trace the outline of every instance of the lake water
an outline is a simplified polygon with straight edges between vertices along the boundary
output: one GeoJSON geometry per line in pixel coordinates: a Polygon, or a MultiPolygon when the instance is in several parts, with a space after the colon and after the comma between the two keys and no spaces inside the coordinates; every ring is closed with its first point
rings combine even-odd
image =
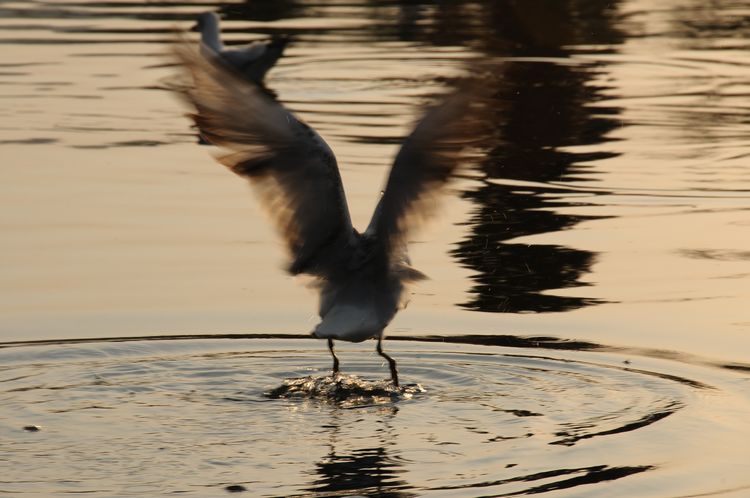
{"type": "Polygon", "coordinates": [[[349,2],[255,1],[249,3],[31,0],[1,0],[0,5],[0,230],[0,496],[50,496],[84,492],[91,496],[225,495],[233,490],[256,496],[556,496],[669,497],[750,495],[750,127],[750,1],[625,1],[349,2]],[[324,379],[331,362],[324,343],[307,337],[317,321],[315,295],[284,272],[281,246],[246,184],[213,161],[209,147],[199,145],[180,104],[163,86],[173,70],[165,56],[175,27],[188,28],[205,9],[221,11],[226,42],[241,43],[282,33],[294,40],[266,80],[281,101],[320,132],[336,153],[356,226],[366,225],[398,145],[421,113],[461,75],[475,71],[477,58],[498,60],[486,123],[491,131],[471,176],[453,184],[438,217],[411,243],[412,263],[432,278],[416,287],[409,306],[390,325],[385,348],[398,360],[406,392],[387,394],[386,371],[371,342],[339,345],[343,373],[358,375],[365,395],[339,400],[302,391],[279,399],[268,394],[292,378],[324,379]]]}

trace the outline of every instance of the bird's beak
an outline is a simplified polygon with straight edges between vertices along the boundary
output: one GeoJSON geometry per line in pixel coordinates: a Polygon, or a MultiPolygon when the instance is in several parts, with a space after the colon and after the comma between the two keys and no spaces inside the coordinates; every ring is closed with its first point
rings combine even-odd
{"type": "Polygon", "coordinates": [[[273,35],[270,39],[270,46],[275,47],[280,47],[285,48],[290,42],[290,37],[287,35],[273,35]]]}

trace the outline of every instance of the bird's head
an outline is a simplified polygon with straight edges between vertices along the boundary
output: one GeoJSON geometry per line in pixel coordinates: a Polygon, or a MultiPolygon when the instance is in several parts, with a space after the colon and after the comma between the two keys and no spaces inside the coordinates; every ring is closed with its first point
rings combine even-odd
{"type": "Polygon", "coordinates": [[[277,34],[272,36],[269,45],[270,48],[277,48],[282,50],[290,43],[291,39],[289,35],[284,34],[280,35],[277,34]]]}
{"type": "Polygon", "coordinates": [[[219,17],[216,13],[212,12],[204,12],[198,16],[196,24],[191,27],[189,31],[196,32],[200,32],[204,31],[207,27],[213,25],[218,26],[219,21],[219,17]]]}

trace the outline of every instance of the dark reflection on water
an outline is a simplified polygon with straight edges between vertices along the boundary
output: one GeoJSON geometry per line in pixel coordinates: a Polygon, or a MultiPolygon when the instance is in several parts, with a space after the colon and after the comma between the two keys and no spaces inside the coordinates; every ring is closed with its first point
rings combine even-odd
{"type": "Polygon", "coordinates": [[[567,430],[558,432],[554,435],[562,437],[561,438],[548,444],[571,446],[582,440],[597,437],[633,431],[648,426],[661,420],[675,413],[685,406],[681,403],[674,402],[664,409],[655,411],[647,414],[639,419],[609,430],[597,432],[588,432],[589,426],[574,428],[572,427],[567,430]]]}
{"type": "Polygon", "coordinates": [[[325,495],[340,496],[343,491],[355,492],[359,496],[372,496],[394,498],[400,497],[404,498],[418,495],[405,491],[410,486],[403,480],[398,478],[404,471],[398,461],[391,459],[383,447],[360,449],[348,454],[337,454],[334,448],[324,460],[316,464],[316,471],[318,477],[308,491],[325,495]]]}
{"type": "Polygon", "coordinates": [[[395,440],[398,437],[391,424],[398,411],[397,407],[382,407],[375,423],[380,426],[375,432],[379,445],[343,451],[337,447],[340,439],[346,439],[340,420],[334,416],[324,427],[329,439],[329,452],[323,459],[315,464],[315,479],[306,490],[318,496],[349,496],[354,493],[358,496],[397,498],[407,498],[419,495],[408,491],[412,488],[403,477],[405,473],[404,462],[391,454],[397,447],[395,440]]]}
{"type": "MultiPolygon", "coordinates": [[[[616,107],[590,107],[601,99],[601,89],[589,83],[597,75],[595,66],[563,63],[570,54],[567,46],[597,43],[617,44],[623,38],[612,25],[611,11],[617,6],[609,1],[572,1],[554,3],[555,16],[540,16],[536,13],[549,2],[492,2],[487,4],[486,26],[479,32],[488,55],[519,57],[557,58],[554,62],[521,60],[507,62],[499,78],[493,104],[497,142],[480,165],[486,179],[509,180],[547,184],[573,178],[580,180],[587,170],[586,163],[615,156],[603,147],[598,151],[584,153],[564,151],[563,147],[604,144],[610,131],[619,126],[616,107]]],[[[545,291],[582,286],[581,277],[589,272],[596,255],[592,252],[549,244],[533,245],[508,242],[513,238],[567,229],[590,217],[561,214],[557,208],[568,204],[554,187],[485,181],[480,187],[465,194],[476,206],[469,222],[471,234],[459,243],[453,254],[465,266],[475,271],[471,300],[462,305],[471,309],[496,312],[528,312],[563,311],[597,303],[596,299],[556,296],[545,291]]]]}
{"type": "Polygon", "coordinates": [[[518,482],[531,482],[565,476],[576,475],[575,477],[570,477],[541,485],[533,486],[517,492],[499,494],[492,496],[500,497],[542,493],[571,488],[579,486],[615,480],[635,474],[654,469],[654,466],[612,467],[601,465],[581,468],[561,469],[514,477],[507,479],[491,481],[480,483],[474,483],[469,486],[445,487],[435,488],[439,490],[491,487],[518,482]]]}

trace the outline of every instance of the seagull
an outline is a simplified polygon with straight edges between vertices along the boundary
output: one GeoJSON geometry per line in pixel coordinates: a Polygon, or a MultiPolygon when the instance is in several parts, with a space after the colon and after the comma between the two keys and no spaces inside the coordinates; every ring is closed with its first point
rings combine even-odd
{"type": "Polygon", "coordinates": [[[226,48],[220,38],[220,18],[215,12],[205,12],[199,15],[197,23],[191,30],[201,32],[201,51],[205,57],[219,57],[251,81],[262,84],[266,74],[276,63],[283,53],[288,41],[288,37],[275,36],[269,41],[257,41],[247,45],[230,48],[226,48]]]}
{"type": "Polygon", "coordinates": [[[399,387],[396,361],[382,350],[383,331],[404,304],[407,285],[427,277],[411,266],[407,253],[406,239],[424,219],[434,212],[437,195],[463,164],[476,129],[471,108],[476,93],[467,85],[427,112],[400,147],[370,222],[362,233],[353,227],[336,159],[331,149],[315,130],[228,66],[202,56],[195,46],[183,40],[173,45],[173,53],[180,68],[181,85],[175,89],[194,111],[190,116],[206,140],[222,150],[215,159],[238,175],[249,180],[285,243],[290,261],[286,269],[290,275],[306,274],[314,277],[314,286],[320,294],[318,313],[321,319],[312,332],[313,337],[326,339],[333,361],[333,377],[339,375],[339,360],[334,350],[334,340],[359,342],[372,338],[377,339],[376,352],[388,362],[393,386],[399,387]]]}

